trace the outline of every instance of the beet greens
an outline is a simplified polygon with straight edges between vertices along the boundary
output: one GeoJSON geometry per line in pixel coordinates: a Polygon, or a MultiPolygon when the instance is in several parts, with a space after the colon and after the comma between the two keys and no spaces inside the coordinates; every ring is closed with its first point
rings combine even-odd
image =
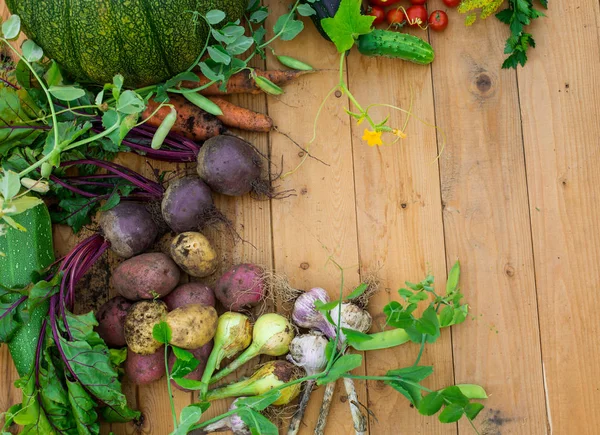
{"type": "Polygon", "coordinates": [[[100,234],[95,234],[76,245],[69,254],[43,273],[43,278],[23,289],[13,290],[3,289],[4,293],[14,293],[21,296],[15,303],[0,305],[0,322],[10,318],[14,323],[16,310],[23,303],[27,312],[49,300],[49,310],[43,322],[37,345],[33,371],[16,382],[16,386],[22,389],[23,397],[22,403],[14,406],[8,411],[6,420],[24,426],[24,433],[94,434],[99,433],[98,412],[109,422],[124,422],[139,417],[139,413],[129,408],[108,348],[94,329],[97,323],[93,312],[77,315],[73,313],[76,285],[110,246],[100,234]]]}

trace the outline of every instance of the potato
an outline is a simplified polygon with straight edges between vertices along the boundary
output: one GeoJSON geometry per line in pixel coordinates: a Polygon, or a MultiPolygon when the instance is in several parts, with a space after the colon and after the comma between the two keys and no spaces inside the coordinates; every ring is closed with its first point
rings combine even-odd
{"type": "Polygon", "coordinates": [[[124,331],[127,345],[132,352],[142,355],[149,355],[154,353],[163,345],[154,339],[152,334],[154,326],[167,318],[167,309],[165,304],[161,301],[141,301],[132,305],[125,320],[124,331]]]}
{"type": "Polygon", "coordinates": [[[132,352],[128,352],[127,358],[124,365],[126,375],[134,384],[139,385],[148,384],[161,379],[166,373],[164,350],[162,346],[161,346],[158,351],[149,355],[142,355],[132,352]]]}
{"type": "Polygon", "coordinates": [[[208,306],[215,306],[215,297],[212,289],[204,284],[197,282],[189,282],[178,287],[167,295],[163,300],[167,305],[168,310],[171,311],[182,306],[190,304],[200,304],[208,306]]]}
{"type": "Polygon", "coordinates": [[[199,304],[189,304],[169,312],[166,318],[166,323],[170,326],[172,333],[170,344],[186,349],[196,349],[206,344],[213,338],[216,331],[218,316],[216,310],[212,307],[199,304]]]}
{"type": "Polygon", "coordinates": [[[170,252],[173,259],[184,271],[190,275],[197,277],[205,277],[211,275],[216,271],[218,264],[217,255],[207,238],[203,234],[196,232],[185,232],[178,235],[172,240],[170,252]]]}
{"type": "Polygon", "coordinates": [[[121,296],[116,296],[105,303],[97,310],[96,315],[98,325],[96,331],[109,347],[122,347],[126,345],[124,330],[124,325],[128,310],[133,304],[121,296]]]}
{"type": "Polygon", "coordinates": [[[145,299],[152,299],[165,296],[175,288],[179,281],[181,273],[174,261],[166,255],[162,253],[146,253],[130,258],[119,265],[114,271],[112,275],[112,283],[115,289],[119,294],[128,299],[134,301],[145,299]]]}

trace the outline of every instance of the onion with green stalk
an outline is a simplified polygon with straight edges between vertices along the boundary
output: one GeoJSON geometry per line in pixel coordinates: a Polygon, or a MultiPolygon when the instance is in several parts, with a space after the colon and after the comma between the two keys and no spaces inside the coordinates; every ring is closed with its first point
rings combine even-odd
{"type": "Polygon", "coordinates": [[[202,377],[203,387],[201,394],[205,395],[212,375],[217,368],[218,370],[222,361],[232,357],[248,348],[252,340],[252,325],[249,318],[241,313],[233,312],[226,312],[219,317],[216,332],[214,338],[214,346],[209,357],[202,377]]]}
{"type": "MultiPolygon", "coordinates": [[[[275,360],[263,364],[250,378],[208,391],[205,397],[205,401],[212,401],[230,397],[255,396],[263,394],[275,388],[278,388],[289,382],[302,378],[304,375],[304,370],[287,361],[281,360],[275,360]]],[[[287,404],[297,397],[301,389],[301,384],[297,383],[280,389],[281,396],[271,404],[275,405],[283,405],[287,404]]]]}
{"type": "Polygon", "coordinates": [[[288,352],[290,344],[295,335],[295,331],[293,326],[288,319],[279,314],[273,313],[268,313],[259,317],[255,323],[253,330],[252,343],[238,358],[233,361],[226,367],[211,377],[209,384],[213,384],[231,373],[253,358],[260,355],[279,356],[283,355],[288,352]]]}

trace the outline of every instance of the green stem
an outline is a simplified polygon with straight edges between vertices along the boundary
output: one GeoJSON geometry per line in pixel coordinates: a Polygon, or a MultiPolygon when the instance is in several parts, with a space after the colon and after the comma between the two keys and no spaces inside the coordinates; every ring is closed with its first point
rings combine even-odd
{"type": "Polygon", "coordinates": [[[286,19],[283,24],[281,30],[277,33],[269,40],[260,45],[260,48],[265,48],[263,47],[267,46],[279,37],[284,32],[288,22],[296,10],[299,4],[300,0],[296,0],[286,19]]]}
{"type": "Polygon", "coordinates": [[[174,432],[178,427],[177,417],[176,415],[175,406],[172,392],[171,379],[171,375],[169,370],[168,357],[168,346],[169,345],[165,344],[165,354],[164,352],[165,365],[167,384],[169,399],[171,411],[172,416],[174,425],[174,432]]]}
{"type": "Polygon", "coordinates": [[[103,131],[103,132],[96,135],[73,143],[65,147],[60,151],[65,151],[73,149],[85,144],[89,143],[106,136],[110,134],[117,129],[120,128],[121,119],[119,115],[117,122],[111,127],[107,130],[103,131]]]}
{"type": "Polygon", "coordinates": [[[260,350],[251,345],[237,358],[233,361],[226,367],[220,371],[210,378],[210,384],[214,384],[234,371],[251,359],[259,355],[260,350]]]}
{"type": "Polygon", "coordinates": [[[52,119],[53,123],[54,136],[55,140],[55,144],[59,144],[59,136],[57,126],[58,122],[57,121],[56,114],[50,93],[39,76],[29,62],[4,38],[1,40],[18,56],[21,61],[25,63],[36,79],[44,92],[48,101],[52,119]]]}
{"type": "Polygon", "coordinates": [[[236,413],[238,409],[234,409],[229,411],[211,419],[193,426],[190,428],[190,432],[199,429],[203,428],[219,421],[236,413]]]}
{"type": "Polygon", "coordinates": [[[216,368],[217,363],[221,358],[221,349],[217,349],[215,348],[210,354],[205,367],[202,378],[201,377],[202,386],[199,393],[200,398],[204,399],[207,392],[210,381],[213,374],[216,368]]]}
{"type": "Polygon", "coordinates": [[[467,419],[469,422],[471,426],[477,435],[480,435],[480,433],[476,427],[475,426],[472,420],[468,417],[467,418],[467,419]]]}
{"type": "Polygon", "coordinates": [[[348,374],[348,373],[341,376],[345,378],[364,380],[393,381],[403,380],[402,382],[410,385],[430,393],[433,391],[419,384],[398,376],[367,376],[348,374]]]}
{"type": "Polygon", "coordinates": [[[417,366],[422,356],[424,349],[427,335],[426,334],[422,334],[422,337],[419,351],[415,362],[413,365],[413,366],[417,366]]]}

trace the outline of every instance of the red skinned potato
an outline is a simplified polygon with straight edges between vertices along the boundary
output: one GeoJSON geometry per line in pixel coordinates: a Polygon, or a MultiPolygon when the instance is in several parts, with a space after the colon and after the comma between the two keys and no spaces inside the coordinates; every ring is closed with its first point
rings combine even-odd
{"type": "Polygon", "coordinates": [[[120,264],[114,271],[112,275],[112,283],[115,289],[119,294],[128,299],[134,301],[145,299],[152,299],[165,296],[171,292],[177,285],[179,281],[181,273],[175,262],[169,257],[162,253],[149,253],[136,256],[129,259],[120,264]]]}
{"type": "MultiPolygon", "coordinates": [[[[201,380],[208,358],[213,348],[213,342],[212,340],[200,348],[190,351],[199,362],[199,364],[196,369],[184,377],[186,379],[197,380],[201,380]]],[[[171,352],[169,356],[169,366],[170,372],[172,369],[176,359],[175,355],[171,352]]],[[[172,385],[181,390],[187,392],[192,391],[179,386],[176,382],[172,381],[172,385]]]]}
{"type": "Polygon", "coordinates": [[[105,236],[111,242],[111,250],[121,257],[128,258],[143,252],[149,248],[153,243],[158,233],[158,229],[150,214],[142,204],[131,202],[121,202],[116,206],[104,212],[100,215],[99,222],[105,236]]]}
{"type": "Polygon", "coordinates": [[[97,310],[96,315],[98,325],[96,331],[109,347],[122,347],[126,345],[124,330],[124,325],[128,310],[133,304],[121,296],[116,296],[105,303],[97,310]]]}
{"type": "Polygon", "coordinates": [[[232,311],[238,311],[244,307],[255,306],[264,298],[266,290],[266,286],[263,279],[264,271],[260,266],[246,263],[237,265],[228,270],[217,282],[215,286],[215,295],[225,308],[232,311]]]}
{"type": "Polygon", "coordinates": [[[162,346],[158,351],[149,355],[140,355],[130,351],[128,351],[127,358],[124,365],[126,375],[135,385],[145,385],[161,379],[165,374],[166,370],[165,365],[164,349],[162,346]]]}
{"type": "Polygon", "coordinates": [[[173,310],[180,307],[191,304],[198,304],[215,307],[215,297],[212,289],[204,284],[197,282],[191,282],[182,285],[176,288],[165,297],[163,298],[163,302],[165,302],[169,311],[173,310]]]}

